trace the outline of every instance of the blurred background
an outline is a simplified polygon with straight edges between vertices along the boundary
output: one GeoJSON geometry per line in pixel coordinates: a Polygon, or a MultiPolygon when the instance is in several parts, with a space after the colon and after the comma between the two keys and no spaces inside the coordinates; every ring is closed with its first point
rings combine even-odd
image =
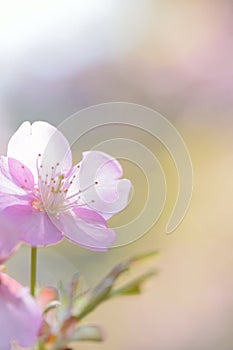
{"type": "MultiPolygon", "coordinates": [[[[142,295],[117,299],[100,307],[89,318],[90,322],[100,323],[106,328],[107,340],[100,344],[80,344],[79,350],[97,349],[102,350],[231,350],[233,346],[233,208],[233,136],[232,100],[233,90],[233,2],[229,0],[131,0],[66,1],[10,0],[0,2],[0,122],[0,152],[5,154],[9,138],[23,121],[45,120],[57,125],[82,108],[105,102],[123,101],[136,103],[155,109],[171,121],[185,140],[193,163],[194,173],[194,191],[190,208],[182,223],[171,236],[164,233],[177,193],[177,177],[175,167],[166,151],[158,142],[144,134],[140,135],[140,142],[147,145],[160,161],[166,176],[168,187],[168,195],[164,210],[158,222],[142,238],[131,244],[120,248],[111,249],[108,253],[94,253],[65,242],[57,246],[40,251],[39,282],[53,284],[61,279],[65,281],[78,269],[85,277],[87,286],[93,286],[116,263],[137,253],[157,248],[160,252],[156,260],[147,261],[146,268],[157,267],[161,270],[158,276],[146,284],[142,295]]],[[[125,176],[133,180],[134,194],[129,208],[110,222],[113,226],[122,224],[130,217],[141,210],[147,188],[145,177],[141,171],[131,164],[123,161],[125,176]]],[[[9,272],[23,283],[28,283],[28,248],[24,247],[8,264],[9,272]]],[[[93,132],[83,138],[84,149],[79,149],[76,157],[93,144],[100,134],[93,132]]],[[[101,133],[102,140],[111,131],[103,129],[101,133]]],[[[127,135],[127,130],[122,130],[122,134],[127,135]]]]}

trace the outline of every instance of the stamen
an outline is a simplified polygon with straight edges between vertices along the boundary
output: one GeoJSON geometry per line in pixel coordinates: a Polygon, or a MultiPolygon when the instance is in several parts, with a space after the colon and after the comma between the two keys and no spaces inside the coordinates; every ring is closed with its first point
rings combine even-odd
{"type": "Polygon", "coordinates": [[[82,204],[78,204],[78,201],[75,201],[71,203],[69,203],[65,205],[59,207],[59,210],[64,211],[71,209],[75,207],[83,207],[91,203],[93,203],[96,201],[92,200],[90,201],[82,204]]]}
{"type": "Polygon", "coordinates": [[[63,174],[59,176],[59,180],[58,185],[56,191],[56,193],[60,193],[61,188],[63,184],[64,176],[63,174]]]}
{"type": "Polygon", "coordinates": [[[92,187],[98,184],[97,180],[94,184],[92,184],[81,190],[81,188],[79,191],[72,195],[66,198],[66,200],[69,200],[77,196],[78,195],[80,195],[80,193],[83,193],[88,190],[92,187]]]}
{"type": "Polygon", "coordinates": [[[77,188],[76,193],[69,196],[69,189],[72,184],[78,185],[78,170],[82,166],[78,165],[69,171],[71,172],[62,175],[59,167],[60,165],[59,161],[49,168],[51,169],[47,174],[43,174],[43,170],[41,171],[43,167],[42,163],[39,159],[42,154],[38,154],[37,164],[38,176],[38,188],[35,187],[34,190],[35,201],[33,203],[34,207],[39,210],[43,210],[45,204],[46,206],[51,213],[59,213],[59,211],[64,211],[76,206],[81,207],[89,204],[95,202],[92,200],[88,203],[80,204],[80,194],[86,191],[99,183],[96,181],[90,185],[85,188],[81,190],[77,188]]]}

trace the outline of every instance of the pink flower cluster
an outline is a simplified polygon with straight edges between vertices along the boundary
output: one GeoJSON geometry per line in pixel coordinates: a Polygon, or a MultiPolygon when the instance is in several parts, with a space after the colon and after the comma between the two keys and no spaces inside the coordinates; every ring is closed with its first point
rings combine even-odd
{"type": "MultiPolygon", "coordinates": [[[[51,245],[61,241],[65,235],[70,241],[96,251],[105,251],[116,241],[116,233],[108,227],[107,220],[113,215],[124,209],[127,205],[131,184],[129,180],[121,178],[123,174],[122,168],[117,160],[102,152],[96,151],[85,152],[80,163],[73,166],[71,150],[68,142],[61,132],[51,125],[45,122],[36,122],[32,124],[24,122],[9,141],[7,155],[0,158],[0,264],[10,257],[22,242],[34,247],[51,245]]],[[[13,339],[21,346],[31,346],[35,343],[42,321],[42,316],[39,306],[26,289],[5,274],[0,271],[0,350],[8,350],[13,339]]]]}

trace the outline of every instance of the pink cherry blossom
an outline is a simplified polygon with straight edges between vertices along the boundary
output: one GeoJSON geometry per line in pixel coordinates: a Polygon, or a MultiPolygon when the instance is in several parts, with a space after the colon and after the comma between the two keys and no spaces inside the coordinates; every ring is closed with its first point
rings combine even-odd
{"type": "Polygon", "coordinates": [[[121,166],[117,160],[102,152],[96,151],[84,152],[82,162],[72,167],[72,154],[68,142],[61,132],[51,125],[45,122],[36,122],[31,125],[29,122],[24,122],[9,141],[7,156],[0,157],[0,224],[2,229],[0,251],[0,261],[13,251],[19,242],[24,242],[32,246],[45,246],[59,242],[65,236],[71,241],[87,248],[98,251],[105,251],[116,239],[116,234],[112,229],[108,228],[106,220],[126,207],[131,186],[130,180],[121,179],[123,172],[121,166]]]}
{"type": "Polygon", "coordinates": [[[23,287],[16,281],[4,273],[0,272],[0,340],[0,350],[11,350],[11,341],[16,341],[19,346],[27,347],[35,345],[40,328],[42,324],[42,313],[39,306],[29,293],[27,289],[23,287]]]}

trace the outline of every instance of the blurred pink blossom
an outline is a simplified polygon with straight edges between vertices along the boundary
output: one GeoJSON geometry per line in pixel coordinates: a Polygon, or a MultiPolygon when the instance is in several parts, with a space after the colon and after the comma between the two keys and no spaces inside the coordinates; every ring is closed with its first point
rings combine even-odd
{"type": "Polygon", "coordinates": [[[29,293],[27,289],[22,287],[18,282],[4,273],[0,272],[0,307],[1,311],[0,316],[0,350],[11,350],[11,341],[16,341],[21,346],[26,347],[33,346],[36,342],[39,331],[42,324],[42,314],[39,306],[29,293]]]}

